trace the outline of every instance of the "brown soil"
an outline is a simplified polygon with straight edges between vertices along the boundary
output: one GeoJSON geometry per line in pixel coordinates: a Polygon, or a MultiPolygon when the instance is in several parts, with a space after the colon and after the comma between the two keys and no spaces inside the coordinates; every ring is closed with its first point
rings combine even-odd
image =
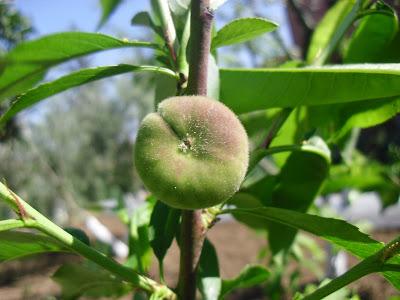
{"type": "MultiPolygon", "coordinates": [[[[49,278],[60,265],[67,261],[78,261],[78,257],[62,254],[51,254],[0,264],[0,300],[11,300],[30,299],[28,300],[47,299],[60,294],[60,288],[49,278]]],[[[265,238],[248,229],[244,226],[235,222],[219,223],[209,231],[208,237],[215,246],[218,254],[222,278],[228,278],[236,276],[244,266],[250,263],[266,263],[257,259],[260,248],[266,245],[265,238]]],[[[357,291],[362,299],[383,300],[395,295],[400,295],[392,286],[379,275],[370,275],[353,284],[351,288],[357,291]]],[[[172,286],[176,284],[179,261],[177,246],[174,244],[168,253],[165,262],[166,282],[172,286]]],[[[257,288],[249,289],[231,296],[230,299],[261,299],[268,299],[262,296],[262,290],[257,288]]],[[[102,219],[117,235],[121,236],[125,234],[124,227],[110,217],[102,219]]],[[[382,241],[388,241],[400,233],[398,232],[376,232],[373,237],[382,241]]],[[[307,270],[303,270],[301,275],[300,284],[315,281],[315,276],[307,270]]],[[[150,274],[157,279],[157,266],[153,265],[150,274]]],[[[357,259],[351,258],[351,264],[356,263],[357,259]]]]}

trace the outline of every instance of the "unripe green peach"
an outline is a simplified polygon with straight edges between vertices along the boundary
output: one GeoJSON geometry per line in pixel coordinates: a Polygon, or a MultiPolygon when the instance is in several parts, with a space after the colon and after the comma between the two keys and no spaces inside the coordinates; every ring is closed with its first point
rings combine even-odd
{"type": "Polygon", "coordinates": [[[220,102],[203,96],[181,96],[166,99],[159,104],[157,111],[146,116],[140,126],[135,147],[135,162],[137,170],[146,187],[160,200],[173,207],[184,209],[196,209],[209,207],[221,203],[229,198],[238,190],[247,170],[249,154],[247,134],[235,114],[220,102]]]}

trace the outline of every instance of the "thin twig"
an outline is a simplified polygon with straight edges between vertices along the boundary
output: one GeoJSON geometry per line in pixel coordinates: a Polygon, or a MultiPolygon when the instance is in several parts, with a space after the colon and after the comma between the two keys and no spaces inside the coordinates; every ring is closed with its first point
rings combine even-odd
{"type": "Polygon", "coordinates": [[[153,3],[157,6],[155,7],[159,14],[162,29],[165,42],[169,52],[171,61],[175,70],[177,66],[177,58],[176,51],[178,42],[176,37],[176,32],[174,24],[167,0],[158,0],[153,3]]]}
{"type": "Polygon", "coordinates": [[[272,124],[265,139],[260,148],[267,149],[270,145],[280,129],[287,119],[292,111],[293,111],[293,108],[285,108],[280,111],[280,112],[272,124]]]}
{"type": "MultiPolygon", "coordinates": [[[[143,275],[131,269],[124,266],[109,258],[95,249],[85,244],[55,224],[31,206],[17,195],[11,191],[4,185],[0,181],[0,202],[4,202],[12,208],[15,209],[16,205],[15,201],[17,200],[19,204],[30,218],[29,220],[22,220],[24,227],[38,230],[47,235],[53,238],[69,249],[86,258],[103,268],[109,271],[123,280],[132,284],[133,287],[146,291],[150,294],[155,293],[164,293],[165,297],[161,299],[176,299],[175,294],[167,287],[154,281],[150,278],[143,275]]],[[[17,225],[20,227],[17,221],[13,221],[15,228],[17,225]]]]}
{"type": "Polygon", "coordinates": [[[187,87],[187,83],[189,70],[189,65],[187,59],[187,50],[190,37],[190,23],[191,15],[188,11],[185,24],[180,42],[180,44],[177,61],[178,64],[179,74],[180,79],[178,85],[178,94],[179,94],[183,93],[185,88],[187,87]]]}

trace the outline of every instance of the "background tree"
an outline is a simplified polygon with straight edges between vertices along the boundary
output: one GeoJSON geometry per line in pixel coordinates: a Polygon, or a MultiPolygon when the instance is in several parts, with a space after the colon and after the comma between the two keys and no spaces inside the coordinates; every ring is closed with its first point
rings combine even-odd
{"type": "MultiPolygon", "coordinates": [[[[7,51],[12,49],[16,45],[27,38],[33,31],[33,28],[28,18],[24,16],[13,7],[11,2],[3,1],[0,4],[0,75],[2,67],[1,58],[7,51]]],[[[0,143],[11,137],[15,137],[18,135],[19,129],[14,117],[0,130],[0,143]]],[[[6,110],[7,104],[2,103],[0,106],[0,114],[6,110]]]]}

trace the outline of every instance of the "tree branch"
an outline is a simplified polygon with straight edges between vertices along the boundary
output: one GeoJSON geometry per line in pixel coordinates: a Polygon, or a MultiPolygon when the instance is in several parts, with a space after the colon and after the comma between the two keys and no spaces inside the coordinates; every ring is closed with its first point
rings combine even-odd
{"type": "Polygon", "coordinates": [[[340,276],[334,279],[325,285],[319,288],[310,294],[305,296],[303,299],[306,300],[315,300],[322,299],[327,296],[347,285],[365,276],[378,270],[376,265],[374,262],[374,257],[369,257],[360,263],[356,265],[348,271],[340,276]]]}
{"type": "Polygon", "coordinates": [[[182,212],[180,247],[181,252],[180,255],[179,287],[179,295],[181,300],[194,300],[196,292],[196,278],[197,268],[203,244],[205,237],[206,229],[202,221],[202,215],[201,210],[187,210],[182,212]]]}
{"type": "Polygon", "coordinates": [[[308,21],[307,21],[303,11],[295,0],[287,0],[287,6],[289,18],[291,22],[291,26],[293,34],[297,44],[301,49],[301,54],[302,58],[305,58],[308,47],[311,39],[312,31],[308,21]]]}
{"type": "MultiPolygon", "coordinates": [[[[211,40],[211,31],[213,19],[213,13],[209,6],[209,0],[193,0],[191,5],[190,36],[189,78],[188,81],[187,94],[196,95],[207,95],[207,85],[208,63],[211,40]]],[[[206,227],[203,223],[201,210],[197,210],[193,211],[185,210],[182,214],[180,242],[180,264],[179,281],[178,286],[180,299],[189,300],[195,300],[196,290],[196,274],[198,263],[206,233],[206,227]]]]}
{"type": "Polygon", "coordinates": [[[311,32],[312,30],[311,26],[310,26],[308,21],[307,21],[303,11],[301,9],[298,4],[295,0],[288,0],[288,5],[296,14],[304,31],[307,32],[311,32]]]}
{"type": "Polygon", "coordinates": [[[190,46],[189,75],[188,90],[187,94],[200,95],[207,95],[207,82],[208,60],[210,51],[212,22],[214,17],[213,13],[209,7],[209,0],[193,0],[191,8],[191,23],[190,46]]]}
{"type": "Polygon", "coordinates": [[[285,122],[293,110],[293,108],[283,108],[276,117],[272,124],[264,141],[260,147],[260,148],[264,149],[268,149],[273,140],[276,136],[278,132],[285,122]]]}

